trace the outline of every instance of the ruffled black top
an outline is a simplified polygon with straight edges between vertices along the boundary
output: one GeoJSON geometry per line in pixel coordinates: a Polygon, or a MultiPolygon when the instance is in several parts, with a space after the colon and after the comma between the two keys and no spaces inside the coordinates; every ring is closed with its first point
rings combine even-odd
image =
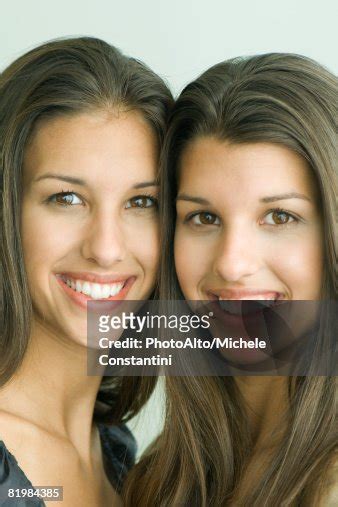
{"type": "MultiPolygon", "coordinates": [[[[125,425],[117,426],[110,426],[99,424],[98,427],[101,439],[105,471],[113,487],[119,492],[127,473],[135,462],[136,444],[134,437],[125,425]]],[[[36,496],[32,498],[8,498],[8,492],[11,489],[29,489],[34,490],[34,488],[15,458],[7,449],[4,442],[0,441],[0,507],[44,507],[45,503],[40,498],[36,496]]]]}

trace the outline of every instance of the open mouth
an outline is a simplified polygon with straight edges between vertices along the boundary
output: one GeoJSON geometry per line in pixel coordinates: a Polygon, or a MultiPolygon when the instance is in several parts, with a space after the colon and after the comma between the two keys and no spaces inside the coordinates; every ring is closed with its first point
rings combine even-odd
{"type": "Polygon", "coordinates": [[[61,275],[61,279],[73,290],[83,294],[94,300],[103,299],[108,299],[117,296],[121,291],[125,285],[126,281],[124,281],[108,284],[98,283],[94,283],[82,280],[70,278],[63,275],[61,275]]]}
{"type": "Polygon", "coordinates": [[[217,306],[218,309],[221,310],[227,314],[237,316],[244,316],[256,314],[263,311],[263,310],[273,308],[285,301],[283,294],[277,292],[261,295],[257,294],[251,297],[247,297],[240,299],[227,299],[223,298],[218,295],[208,291],[208,297],[212,304],[217,306]]]}
{"type": "MultiPolygon", "coordinates": [[[[134,276],[118,280],[111,281],[108,283],[104,283],[96,281],[91,281],[75,277],[68,274],[64,273],[56,275],[57,280],[64,290],[73,300],[81,306],[86,307],[86,302],[93,300],[113,301],[125,299],[128,292],[135,280],[134,276]]],[[[88,277],[89,278],[95,278],[93,277],[88,277]]]]}

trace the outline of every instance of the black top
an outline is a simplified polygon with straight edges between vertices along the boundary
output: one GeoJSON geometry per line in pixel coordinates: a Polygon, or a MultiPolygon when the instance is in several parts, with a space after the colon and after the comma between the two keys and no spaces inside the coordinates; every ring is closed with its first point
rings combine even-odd
{"type": "MultiPolygon", "coordinates": [[[[115,489],[119,492],[127,473],[134,463],[136,450],[136,443],[134,437],[125,425],[117,426],[110,426],[99,424],[98,427],[100,434],[105,470],[108,478],[115,489]]],[[[46,504],[36,496],[32,498],[9,498],[8,493],[9,489],[29,489],[34,490],[33,486],[23,471],[19,466],[17,461],[13,455],[7,449],[4,442],[0,441],[0,507],[42,507],[46,504]]]]}

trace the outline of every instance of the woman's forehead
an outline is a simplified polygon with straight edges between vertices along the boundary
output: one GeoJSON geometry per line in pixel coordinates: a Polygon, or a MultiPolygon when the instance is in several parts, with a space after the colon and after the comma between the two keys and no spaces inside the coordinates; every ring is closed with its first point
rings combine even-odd
{"type": "Polygon", "coordinates": [[[39,125],[25,151],[24,162],[24,182],[29,183],[34,179],[41,177],[44,173],[65,174],[94,183],[102,177],[106,183],[118,175],[119,179],[127,176],[136,180],[153,178],[156,171],[158,154],[155,137],[151,129],[137,114],[130,113],[117,117],[110,117],[99,114],[84,114],[71,116],[57,117],[39,125]]]}
{"type": "Polygon", "coordinates": [[[192,142],[184,151],[181,158],[179,172],[179,183],[180,191],[184,191],[188,187],[196,191],[202,189],[211,193],[231,193],[235,190],[241,194],[246,193],[260,198],[262,193],[277,194],[283,192],[296,192],[304,194],[311,198],[315,198],[317,185],[314,175],[307,162],[299,155],[290,149],[283,146],[271,143],[255,143],[235,144],[209,137],[204,137],[192,142]]]}

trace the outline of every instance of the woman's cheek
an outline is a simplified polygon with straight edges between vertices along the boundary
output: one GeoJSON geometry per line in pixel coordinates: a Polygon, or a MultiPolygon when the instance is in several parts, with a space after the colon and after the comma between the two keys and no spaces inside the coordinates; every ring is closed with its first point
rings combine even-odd
{"type": "Polygon", "coordinates": [[[295,288],[295,299],[313,300],[320,299],[321,295],[322,282],[323,278],[323,246],[319,237],[317,242],[312,242],[312,241],[300,243],[297,257],[297,261],[295,264],[295,271],[297,270],[297,274],[295,273],[295,279],[298,274],[299,283],[295,288]]]}
{"type": "Polygon", "coordinates": [[[174,251],[175,253],[175,263],[177,275],[182,291],[186,299],[195,300],[203,298],[199,291],[199,287],[200,283],[205,277],[209,275],[212,268],[212,254],[211,243],[206,238],[198,237],[191,237],[182,233],[178,230],[175,237],[174,251]]]}
{"type": "Polygon", "coordinates": [[[33,270],[35,266],[42,266],[46,264],[46,260],[49,259],[54,247],[61,238],[57,238],[57,231],[43,214],[39,215],[38,210],[35,210],[34,207],[28,205],[23,207],[21,225],[21,231],[22,245],[26,268],[28,274],[33,270]]]}
{"type": "Polygon", "coordinates": [[[35,205],[28,200],[24,200],[22,208],[21,227],[21,236],[25,267],[30,291],[34,300],[40,293],[43,295],[50,285],[50,278],[58,266],[58,262],[76,251],[79,240],[79,228],[76,224],[65,217],[56,217],[51,214],[39,206],[35,205]]]}
{"type": "Polygon", "coordinates": [[[61,258],[72,250],[73,245],[77,242],[80,228],[74,223],[68,220],[65,220],[60,217],[57,218],[39,213],[30,212],[30,213],[23,214],[21,232],[24,255],[27,263],[37,262],[41,262],[45,265],[53,261],[61,258]]]}
{"type": "Polygon", "coordinates": [[[305,235],[301,237],[294,237],[283,249],[281,244],[277,245],[277,248],[270,249],[270,265],[272,269],[290,292],[290,295],[293,300],[313,300],[320,299],[323,273],[323,248],[321,236],[317,235],[305,235]]]}
{"type": "Polygon", "coordinates": [[[136,224],[127,234],[127,238],[129,238],[129,249],[134,258],[143,269],[146,275],[153,277],[155,279],[157,272],[160,252],[159,237],[159,227],[157,221],[153,220],[140,225],[136,224]]]}

